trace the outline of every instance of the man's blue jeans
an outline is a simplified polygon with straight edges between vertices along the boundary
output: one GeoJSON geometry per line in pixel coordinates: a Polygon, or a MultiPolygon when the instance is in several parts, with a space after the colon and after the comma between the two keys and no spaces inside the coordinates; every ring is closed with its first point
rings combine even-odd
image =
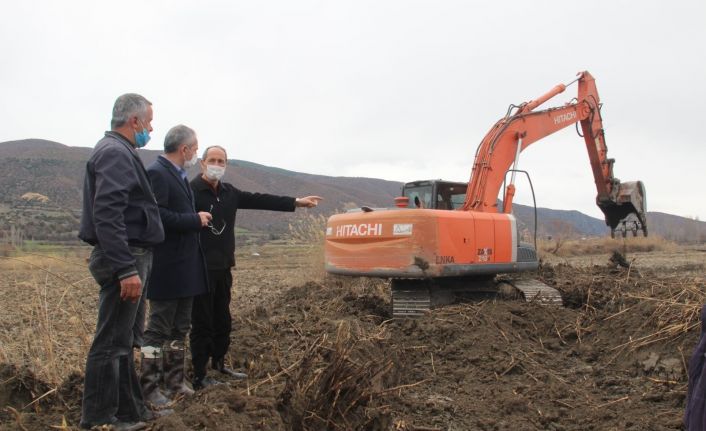
{"type": "Polygon", "coordinates": [[[89,270],[100,287],[97,325],[94,339],[87,357],[82,408],[81,426],[85,428],[97,425],[113,423],[117,421],[131,422],[138,421],[145,415],[146,409],[135,368],[133,352],[134,331],[143,325],[138,319],[144,319],[144,315],[138,316],[147,286],[152,264],[152,254],[151,250],[135,247],[129,247],[135,259],[138,273],[143,285],[143,297],[138,302],[122,301],[120,297],[120,285],[102,251],[97,245],[92,251],[89,262],[89,270]]]}

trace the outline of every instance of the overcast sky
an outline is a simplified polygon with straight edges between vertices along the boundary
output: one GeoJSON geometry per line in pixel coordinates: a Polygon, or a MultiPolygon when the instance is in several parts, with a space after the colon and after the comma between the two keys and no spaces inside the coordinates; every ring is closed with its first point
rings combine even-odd
{"type": "MultiPolygon", "coordinates": [[[[4,2],[0,19],[0,141],[39,137],[72,146],[92,147],[108,127],[114,98],[125,92],[138,92],[154,102],[154,130],[148,149],[161,149],[166,130],[180,122],[196,129],[202,149],[215,143],[227,147],[230,157],[301,172],[337,176],[362,176],[401,181],[435,178],[467,182],[478,143],[510,105],[537,98],[558,83],[569,83],[579,71],[589,70],[595,78],[601,98],[609,156],[615,158],[615,175],[623,181],[640,180],[646,182],[648,210],[706,219],[706,195],[704,191],[706,139],[700,125],[706,113],[706,2],[702,0],[644,1],[593,0],[588,2],[507,0],[503,1],[331,1],[47,1],[4,2]]],[[[570,127],[533,145],[521,154],[520,167],[530,171],[539,206],[580,211],[601,218],[595,203],[595,188],[583,139],[570,127]]],[[[576,85],[543,106],[559,106],[577,95],[576,85]]],[[[519,181],[517,202],[529,203],[527,182],[519,181]]]]}

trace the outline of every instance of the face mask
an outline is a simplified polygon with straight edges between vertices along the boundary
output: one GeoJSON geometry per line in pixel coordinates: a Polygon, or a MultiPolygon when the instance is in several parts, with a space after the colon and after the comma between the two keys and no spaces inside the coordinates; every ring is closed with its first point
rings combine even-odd
{"type": "Polygon", "coordinates": [[[143,148],[149,142],[150,138],[148,130],[143,126],[143,128],[141,132],[137,132],[134,134],[136,147],[139,148],[143,148]]]}
{"type": "Polygon", "coordinates": [[[223,176],[225,172],[225,167],[214,165],[207,165],[205,175],[208,179],[212,181],[216,181],[220,180],[223,176]]]}
{"type": "Polygon", "coordinates": [[[196,165],[198,161],[198,157],[196,152],[195,151],[191,159],[187,160],[185,160],[184,164],[184,168],[186,169],[191,168],[191,167],[196,165]]]}

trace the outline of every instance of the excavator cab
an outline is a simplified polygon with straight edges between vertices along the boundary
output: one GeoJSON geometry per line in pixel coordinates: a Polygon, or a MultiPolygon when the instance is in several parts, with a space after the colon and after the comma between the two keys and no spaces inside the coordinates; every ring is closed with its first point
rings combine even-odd
{"type": "Polygon", "coordinates": [[[463,205],[467,188],[467,183],[459,182],[452,182],[440,180],[424,180],[407,183],[402,188],[402,196],[408,197],[409,207],[414,208],[422,208],[448,210],[460,209],[463,205]]]}

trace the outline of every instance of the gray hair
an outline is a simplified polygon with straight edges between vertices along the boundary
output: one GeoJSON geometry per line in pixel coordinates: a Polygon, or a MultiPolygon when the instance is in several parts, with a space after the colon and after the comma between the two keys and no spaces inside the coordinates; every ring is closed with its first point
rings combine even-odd
{"type": "Polygon", "coordinates": [[[126,124],[131,117],[136,116],[144,120],[147,113],[147,107],[153,104],[143,96],[133,93],[129,93],[119,96],[115,101],[112,114],[111,127],[114,130],[126,124]]]}
{"type": "Polygon", "coordinates": [[[226,161],[227,163],[227,153],[226,149],[218,145],[214,145],[207,147],[204,151],[202,156],[202,160],[206,160],[209,150],[215,148],[219,149],[223,151],[225,155],[226,161]]]}
{"type": "Polygon", "coordinates": [[[195,143],[195,139],[196,135],[194,130],[184,125],[178,125],[171,128],[166,134],[164,144],[164,153],[173,153],[177,151],[181,145],[184,144],[191,148],[195,143]]]}

